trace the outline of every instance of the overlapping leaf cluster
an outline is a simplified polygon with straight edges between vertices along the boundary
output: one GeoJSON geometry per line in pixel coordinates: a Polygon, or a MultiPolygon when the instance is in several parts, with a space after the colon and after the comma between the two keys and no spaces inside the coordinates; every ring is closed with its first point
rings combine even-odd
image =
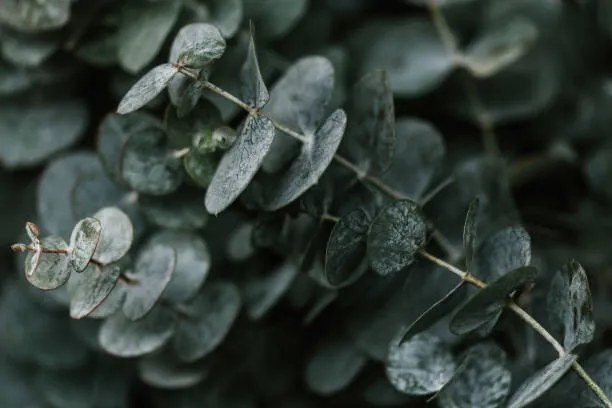
{"type": "Polygon", "coordinates": [[[33,407],[423,406],[427,403],[442,407],[606,406],[601,394],[612,396],[612,355],[605,337],[610,328],[609,269],[611,147],[606,135],[611,121],[606,57],[612,37],[612,9],[605,1],[549,2],[538,0],[410,0],[403,2],[309,0],[79,0],[5,0],[0,5],[0,242],[18,254],[0,253],[0,407],[33,407]]]}

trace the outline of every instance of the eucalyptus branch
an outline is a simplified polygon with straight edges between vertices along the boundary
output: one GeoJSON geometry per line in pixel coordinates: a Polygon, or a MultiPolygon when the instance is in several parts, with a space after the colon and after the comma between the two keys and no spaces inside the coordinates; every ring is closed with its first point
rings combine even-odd
{"type": "MultiPolygon", "coordinates": [[[[547,341],[557,352],[561,356],[565,355],[566,351],[560,343],[538,322],[515,302],[510,298],[506,305],[511,310],[547,341]]],[[[443,268],[444,268],[460,277],[463,281],[482,289],[487,287],[486,283],[480,280],[469,273],[462,270],[429,253],[422,249],[419,253],[424,258],[443,268]]],[[[601,388],[589,375],[577,361],[573,361],[572,368],[580,377],[590,389],[603,403],[606,407],[611,408],[612,403],[601,388]]]]}
{"type": "MultiPolygon", "coordinates": [[[[466,93],[475,111],[476,120],[481,131],[483,144],[486,151],[493,156],[498,156],[500,151],[496,135],[491,117],[486,111],[471,78],[464,78],[463,83],[466,89],[466,93]]],[[[457,42],[445,18],[443,13],[439,7],[436,0],[427,0],[427,6],[438,35],[445,48],[448,58],[457,66],[461,68],[465,68],[464,58],[457,46],[457,42]]]]}

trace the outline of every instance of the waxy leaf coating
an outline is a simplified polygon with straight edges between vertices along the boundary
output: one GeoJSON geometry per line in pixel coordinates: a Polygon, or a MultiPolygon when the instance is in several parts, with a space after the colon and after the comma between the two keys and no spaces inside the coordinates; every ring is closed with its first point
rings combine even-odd
{"type": "Polygon", "coordinates": [[[242,95],[245,102],[254,108],[259,109],[266,105],[270,98],[270,96],[264,81],[260,70],[255,47],[253,27],[251,28],[249,44],[247,53],[247,57],[242,67],[240,75],[242,86],[242,95]]]}
{"type": "Polygon", "coordinates": [[[486,239],[479,248],[475,257],[473,266],[474,268],[473,273],[486,282],[495,280],[509,271],[528,265],[531,261],[531,240],[529,235],[523,227],[519,226],[509,227],[499,231],[486,239]]]}
{"type": "Polygon", "coordinates": [[[172,64],[163,64],[156,67],[151,70],[137,81],[122,99],[117,109],[117,113],[122,114],[126,114],[138,110],[156,97],[168,84],[172,78],[179,70],[172,64]]]}
{"type": "Polygon", "coordinates": [[[92,216],[101,222],[101,233],[99,242],[93,257],[97,261],[103,264],[109,264],[117,261],[127,254],[131,246],[134,236],[134,232],[132,224],[128,216],[122,211],[115,207],[105,207],[92,216]]]}
{"type": "Polygon", "coordinates": [[[70,267],[77,272],[81,272],[86,268],[93,256],[96,250],[100,240],[102,227],[100,221],[95,218],[87,217],[76,224],[70,237],[69,252],[68,258],[70,267]]]}
{"type": "Polygon", "coordinates": [[[121,267],[116,264],[108,265],[103,267],[90,263],[86,269],[81,273],[73,273],[68,282],[68,291],[70,295],[70,316],[75,319],[80,319],[87,316],[103,302],[104,302],[115,287],[121,271],[121,267]]]}
{"type": "MultiPolygon", "coordinates": [[[[35,255],[29,251],[25,260],[25,274],[26,278],[31,284],[40,289],[47,290],[55,289],[65,284],[68,280],[72,270],[69,266],[69,259],[67,253],[40,253],[36,262],[32,262],[35,255]]],[[[41,240],[42,247],[54,250],[61,250],[68,251],[68,246],[62,238],[57,236],[50,236],[41,240]]]]}
{"type": "Polygon", "coordinates": [[[374,271],[383,276],[397,272],[412,263],[417,253],[425,243],[427,228],[420,210],[414,202],[407,200],[401,200],[389,205],[380,212],[373,221],[368,235],[367,252],[370,264],[374,271]]]}
{"type": "Polygon", "coordinates": [[[184,26],[178,33],[173,42],[171,49],[169,63],[178,64],[186,67],[199,69],[219,58],[223,55],[226,45],[225,41],[218,28],[213,25],[205,23],[195,23],[184,26]]]}

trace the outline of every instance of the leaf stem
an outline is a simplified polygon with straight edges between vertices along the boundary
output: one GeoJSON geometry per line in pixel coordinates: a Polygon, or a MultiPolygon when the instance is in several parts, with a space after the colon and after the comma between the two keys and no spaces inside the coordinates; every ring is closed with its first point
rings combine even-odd
{"type": "MultiPolygon", "coordinates": [[[[509,299],[506,306],[511,310],[547,341],[557,352],[561,356],[566,354],[566,351],[560,343],[538,322],[534,318],[511,299],[509,299]]],[[[424,258],[441,267],[446,269],[460,277],[464,281],[482,289],[487,287],[486,283],[466,272],[423,250],[418,253],[424,258]]],[[[589,375],[576,360],[572,365],[572,369],[576,372],[590,389],[603,403],[608,408],[612,408],[612,403],[605,393],[593,379],[589,375]]]]}

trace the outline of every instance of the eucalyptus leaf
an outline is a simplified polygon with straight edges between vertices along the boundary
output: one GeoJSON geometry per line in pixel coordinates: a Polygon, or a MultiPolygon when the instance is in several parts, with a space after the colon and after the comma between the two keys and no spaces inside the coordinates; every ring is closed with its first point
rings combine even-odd
{"type": "Polygon", "coordinates": [[[550,363],[540,370],[526,379],[515,392],[510,399],[507,406],[509,408],[521,408],[530,404],[541,396],[547,391],[569,370],[571,366],[576,360],[577,356],[569,353],[566,353],[550,363]]]}
{"type": "Polygon", "coordinates": [[[126,114],[138,110],[152,100],[166,88],[171,80],[178,70],[173,64],[166,63],[155,67],[148,72],[135,83],[125,95],[121,101],[117,109],[117,113],[122,114],[126,114]]]}
{"type": "Polygon", "coordinates": [[[386,72],[382,70],[374,70],[361,78],[354,87],[348,112],[348,118],[347,137],[344,144],[350,157],[371,174],[379,174],[387,169],[390,165],[394,156],[396,139],[395,113],[393,95],[386,72]]]}
{"type": "Polygon", "coordinates": [[[175,270],[177,261],[176,251],[170,247],[150,241],[145,247],[141,249],[136,260],[134,268],[134,272],[129,278],[134,282],[130,282],[127,289],[122,311],[131,320],[139,320],[146,316],[156,303],[164,290],[170,281],[175,270]]]}
{"type": "Polygon", "coordinates": [[[206,209],[213,214],[217,214],[229,206],[247,186],[259,168],[271,145],[275,134],[274,124],[266,116],[255,116],[249,115],[242,126],[237,140],[225,154],[218,166],[206,194],[205,201],[206,209]]]}
{"type": "Polygon", "coordinates": [[[298,267],[290,261],[288,261],[261,277],[251,277],[245,283],[241,291],[248,316],[253,320],[257,320],[261,318],[277,303],[284,293],[288,290],[289,286],[298,274],[298,267]]]}
{"type": "Polygon", "coordinates": [[[38,66],[52,55],[59,47],[60,38],[55,35],[49,35],[44,37],[32,34],[3,32],[4,37],[0,42],[0,52],[6,61],[18,66],[31,67],[38,66]]]}
{"type": "Polygon", "coordinates": [[[59,28],[66,24],[70,16],[70,12],[71,0],[48,0],[44,1],[30,0],[3,0],[0,6],[0,22],[20,30],[32,32],[36,32],[59,28]]]}
{"type": "Polygon", "coordinates": [[[118,35],[118,56],[121,66],[128,71],[134,73],[139,71],[151,62],[159,51],[165,39],[178,17],[181,7],[181,3],[176,1],[164,1],[141,3],[136,1],[125,4],[122,10],[121,20],[118,35]]]}
{"type": "Polygon", "coordinates": [[[399,271],[412,263],[417,253],[425,243],[427,227],[420,210],[414,202],[407,200],[401,200],[393,203],[381,210],[371,224],[367,244],[367,254],[371,267],[379,274],[385,276],[399,271]]]}
{"type": "Polygon", "coordinates": [[[509,271],[528,265],[531,261],[531,240],[527,231],[521,226],[508,227],[497,232],[486,239],[479,248],[475,257],[473,267],[474,274],[486,281],[492,281],[502,276],[509,271]]]}
{"type": "Polygon", "coordinates": [[[494,75],[526,54],[537,38],[538,34],[537,27],[528,19],[518,17],[509,21],[501,27],[496,27],[485,33],[467,48],[464,63],[466,67],[471,73],[477,77],[486,77],[494,75]]]}
{"type": "Polygon", "coordinates": [[[506,355],[500,348],[491,343],[480,343],[467,350],[462,367],[449,381],[440,392],[438,399],[441,407],[446,408],[492,408],[505,407],[504,403],[510,391],[511,379],[511,372],[506,366],[506,355]]]}
{"type": "Polygon", "coordinates": [[[242,86],[242,92],[243,100],[252,107],[256,109],[260,109],[266,105],[270,98],[270,96],[264,81],[260,70],[255,47],[254,36],[254,30],[252,26],[251,27],[249,43],[246,59],[242,67],[240,75],[242,86]]]}
{"type": "Polygon", "coordinates": [[[81,273],[76,273],[71,275],[68,281],[68,291],[70,295],[70,316],[74,319],[80,319],[86,317],[102,303],[109,295],[114,288],[121,272],[121,266],[113,264],[102,267],[92,263],[81,273]]]}
{"type": "Polygon", "coordinates": [[[355,273],[359,271],[359,266],[365,259],[367,234],[369,229],[370,219],[366,212],[361,209],[356,209],[343,216],[334,226],[327,242],[325,264],[325,280],[331,287],[340,287],[350,283],[357,277],[355,273]]]}
{"type": "Polygon", "coordinates": [[[472,266],[472,262],[476,248],[476,235],[477,229],[476,227],[479,204],[479,200],[477,196],[470,203],[467,211],[463,231],[463,244],[465,255],[466,271],[470,273],[472,266]]]}
{"type": "Polygon", "coordinates": [[[177,390],[192,387],[202,381],[208,373],[207,368],[200,365],[191,365],[180,362],[172,353],[162,350],[163,351],[146,356],[139,360],[138,365],[138,373],[141,380],[148,385],[160,389],[166,389],[177,390]]]}
{"type": "Polygon", "coordinates": [[[171,49],[169,62],[192,68],[198,69],[203,67],[220,58],[223,54],[225,50],[226,44],[218,28],[213,25],[205,23],[195,23],[184,26],[178,33],[173,42],[171,49]]]}
{"type": "Polygon", "coordinates": [[[345,339],[341,338],[325,342],[318,347],[306,366],[305,379],[307,384],[311,390],[320,395],[329,395],[335,393],[347,387],[350,383],[359,373],[364,366],[367,360],[365,356],[358,351],[352,344],[345,339]]]}
{"type": "Polygon", "coordinates": [[[191,181],[201,187],[206,188],[210,185],[214,176],[217,165],[216,158],[211,154],[203,154],[191,149],[188,154],[186,154],[183,160],[183,165],[185,170],[190,177],[191,181]]]}
{"type": "Polygon", "coordinates": [[[178,109],[171,106],[166,109],[164,120],[164,127],[168,136],[169,145],[175,148],[198,147],[198,153],[210,153],[209,146],[214,144],[213,133],[216,128],[223,124],[219,110],[211,103],[205,100],[201,100],[188,115],[179,116],[178,109]],[[203,144],[208,148],[200,151],[199,146],[203,144]]]}
{"type": "Polygon", "coordinates": [[[492,324],[498,319],[509,297],[512,293],[526,284],[531,283],[535,280],[537,270],[533,267],[526,266],[518,268],[507,273],[491,283],[485,288],[480,290],[458,309],[451,319],[450,326],[450,330],[454,333],[459,335],[468,333],[485,325],[492,324]]]}
{"type": "Polygon", "coordinates": [[[429,333],[419,333],[406,342],[400,344],[396,341],[391,342],[386,363],[386,371],[387,377],[393,386],[400,392],[411,395],[426,395],[439,391],[452,376],[455,368],[455,363],[450,351],[442,341],[434,335],[429,333]]]}
{"type": "Polygon", "coordinates": [[[73,230],[70,238],[68,259],[70,268],[77,272],[81,272],[86,268],[93,256],[98,246],[101,235],[102,226],[99,219],[88,217],[79,221],[73,230]]]}
{"type": "Polygon", "coordinates": [[[332,113],[316,132],[309,139],[302,143],[300,154],[286,171],[276,179],[274,184],[265,189],[263,208],[267,210],[276,210],[287,205],[292,202],[317,183],[333,159],[344,134],[347,119],[346,114],[343,110],[339,109],[332,113]]]}
{"type": "Polygon", "coordinates": [[[225,38],[230,38],[234,36],[239,28],[242,21],[243,13],[243,0],[209,0],[207,4],[200,9],[195,10],[198,19],[209,22],[219,29],[219,30],[225,38]]]}
{"type": "Polygon", "coordinates": [[[211,262],[210,255],[206,243],[198,236],[192,233],[184,231],[176,231],[169,230],[159,232],[150,238],[149,245],[162,245],[174,249],[176,256],[176,265],[171,279],[162,294],[162,298],[173,303],[178,304],[192,298],[198,291],[207,277],[211,262]]]}
{"type": "Polygon", "coordinates": [[[28,252],[25,261],[25,274],[26,278],[31,284],[40,289],[47,290],[55,289],[63,285],[68,281],[72,269],[69,267],[68,246],[64,240],[58,236],[50,236],[41,240],[42,247],[53,250],[63,250],[67,253],[50,253],[44,252],[39,255],[37,262],[32,262],[34,255],[32,252],[28,252]]]}
{"type": "Polygon", "coordinates": [[[128,216],[118,208],[114,207],[104,207],[92,216],[99,221],[101,225],[101,232],[99,242],[93,257],[97,261],[103,264],[109,264],[117,261],[123,257],[129,250],[132,244],[134,237],[134,232],[132,224],[128,216]]]}
{"type": "Polygon", "coordinates": [[[208,284],[200,294],[187,305],[188,313],[178,320],[174,342],[174,348],[181,361],[192,362],[202,358],[211,352],[220,345],[228,334],[238,315],[241,305],[240,293],[235,285],[229,282],[219,281],[208,284]]]}
{"type": "MultiPolygon", "coordinates": [[[[293,130],[304,134],[310,139],[321,125],[325,117],[327,106],[331,98],[334,85],[334,68],[328,59],[318,56],[312,56],[303,58],[294,63],[274,85],[270,93],[270,99],[264,110],[272,119],[293,130]]],[[[269,173],[278,171],[289,162],[292,156],[298,149],[299,143],[286,135],[277,135],[263,164],[263,170],[269,173]]]]}
{"type": "Polygon", "coordinates": [[[564,348],[568,353],[583,344],[587,344],[593,340],[595,333],[595,325],[591,295],[588,279],[584,268],[577,262],[572,260],[557,272],[551,284],[547,299],[548,313],[550,324],[557,333],[563,333],[563,342],[564,348]]]}
{"type": "Polygon", "coordinates": [[[24,105],[20,104],[7,104],[0,108],[0,164],[8,168],[16,168],[31,167],[41,163],[53,155],[75,143],[84,134],[88,121],[88,114],[87,110],[81,101],[69,100],[24,105]]]}
{"type": "MultiPolygon", "coordinates": [[[[105,319],[116,314],[121,308],[125,299],[128,284],[120,279],[119,278],[114,287],[104,300],[103,300],[86,316],[91,319],[105,319]]],[[[126,267],[122,267],[121,272],[127,272],[130,270],[126,267]]],[[[107,267],[114,267],[114,265],[110,265],[107,267]]],[[[123,259],[122,261],[119,263],[123,263],[123,259]]]]}
{"type": "Polygon", "coordinates": [[[202,205],[200,194],[179,191],[178,193],[159,197],[145,196],[141,197],[139,201],[141,209],[148,221],[157,226],[164,228],[193,230],[201,228],[205,226],[208,220],[208,214],[202,205]]]}
{"type": "Polygon", "coordinates": [[[123,314],[119,313],[105,320],[100,329],[99,336],[99,343],[104,350],[112,355],[119,357],[135,357],[150,353],[159,349],[170,340],[174,331],[174,313],[170,310],[159,305],[150,312],[147,316],[142,319],[137,321],[133,321],[127,318],[123,314]]]}

